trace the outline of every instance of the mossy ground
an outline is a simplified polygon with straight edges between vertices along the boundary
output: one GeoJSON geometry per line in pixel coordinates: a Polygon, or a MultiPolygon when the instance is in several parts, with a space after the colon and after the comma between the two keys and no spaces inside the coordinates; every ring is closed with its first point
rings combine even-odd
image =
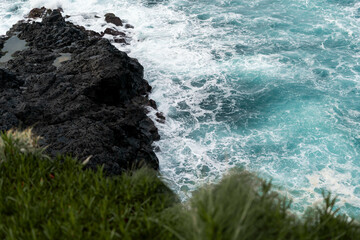
{"type": "Polygon", "coordinates": [[[300,217],[291,213],[290,204],[285,198],[271,190],[271,184],[246,171],[232,170],[220,183],[205,186],[193,193],[192,198],[185,203],[180,203],[177,197],[156,172],[146,169],[113,177],[106,177],[101,168],[96,171],[84,170],[83,165],[71,157],[63,156],[53,159],[46,156],[36,144],[38,139],[28,130],[24,132],[13,131],[2,134],[0,141],[0,239],[197,239],[320,239],[360,239],[360,229],[357,223],[338,213],[334,207],[335,200],[329,195],[325,195],[323,206],[308,210],[304,216],[300,217]]]}

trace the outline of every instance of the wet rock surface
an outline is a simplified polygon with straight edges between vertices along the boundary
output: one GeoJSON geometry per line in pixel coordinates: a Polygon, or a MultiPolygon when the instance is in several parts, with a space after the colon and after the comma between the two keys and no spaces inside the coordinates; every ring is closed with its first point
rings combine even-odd
{"type": "Polygon", "coordinates": [[[127,35],[124,33],[110,28],[106,28],[104,32],[104,34],[107,34],[115,36],[120,36],[124,37],[127,35]]]}
{"type": "Polygon", "coordinates": [[[45,14],[47,10],[45,7],[41,7],[43,8],[36,8],[32,9],[28,15],[28,18],[34,18],[34,19],[38,18],[42,18],[45,14]]]}
{"type": "Polygon", "coordinates": [[[125,24],[125,28],[127,29],[132,28],[133,30],[134,26],[130,24],[125,24]]]}
{"type": "Polygon", "coordinates": [[[123,26],[122,20],[118,17],[114,15],[116,14],[111,13],[107,13],[106,15],[105,13],[105,20],[107,23],[111,23],[117,26],[123,26]]]}
{"type": "MultiPolygon", "coordinates": [[[[35,132],[43,137],[40,145],[47,146],[47,153],[54,156],[60,153],[70,153],[82,161],[92,155],[88,166],[94,168],[99,165],[104,165],[105,170],[111,174],[118,174],[125,170],[137,168],[145,164],[155,169],[159,167],[157,158],[152,147],[152,143],[160,138],[156,127],[151,119],[147,115],[146,106],[156,106],[155,102],[148,99],[148,94],[152,89],[143,77],[143,68],[136,59],[131,58],[111,45],[108,40],[101,38],[100,34],[90,31],[66,21],[59,10],[54,10],[43,16],[42,22],[28,22],[22,21],[13,26],[7,33],[6,39],[15,35],[19,38],[26,41],[28,48],[14,54],[12,59],[0,66],[0,130],[6,130],[13,127],[26,127],[33,126],[35,132]]],[[[45,13],[42,9],[41,12],[34,12],[34,16],[45,13]]],[[[4,44],[5,38],[0,40],[0,47],[4,44]]]]}

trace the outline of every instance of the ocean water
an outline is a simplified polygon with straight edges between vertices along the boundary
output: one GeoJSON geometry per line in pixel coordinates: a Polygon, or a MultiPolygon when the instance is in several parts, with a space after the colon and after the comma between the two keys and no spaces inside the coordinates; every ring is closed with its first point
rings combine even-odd
{"type": "MultiPolygon", "coordinates": [[[[360,0],[128,0],[0,0],[0,35],[5,33],[9,27],[24,16],[31,8],[45,6],[49,8],[62,7],[71,21],[97,31],[102,31],[108,26],[103,19],[94,18],[111,11],[136,28],[126,30],[132,39],[130,45],[117,47],[138,59],[145,68],[145,77],[153,87],[151,98],[157,101],[159,109],[168,118],[165,124],[157,123],[162,139],[155,144],[162,150],[156,154],[160,161],[161,172],[178,194],[184,199],[191,195],[191,191],[206,183],[218,181],[232,167],[243,167],[273,181],[293,202],[293,208],[300,212],[322,200],[321,192],[326,189],[338,195],[338,205],[344,213],[353,216],[360,216],[360,0]]],[[[155,118],[155,112],[150,112],[151,117],[155,118]]]]}

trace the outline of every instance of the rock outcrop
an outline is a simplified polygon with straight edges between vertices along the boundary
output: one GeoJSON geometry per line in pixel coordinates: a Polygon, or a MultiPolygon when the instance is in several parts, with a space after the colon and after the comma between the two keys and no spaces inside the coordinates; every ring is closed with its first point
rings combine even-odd
{"type": "Polygon", "coordinates": [[[59,10],[47,11],[42,9],[33,12],[34,16],[43,16],[42,22],[31,22],[21,21],[14,25],[7,33],[6,38],[0,39],[0,49],[13,35],[27,42],[27,47],[16,52],[9,61],[0,63],[0,124],[0,130],[6,130],[13,127],[28,127],[33,126],[36,133],[42,137],[41,146],[47,146],[46,152],[53,156],[62,153],[69,153],[83,160],[91,156],[88,166],[94,168],[99,165],[104,165],[105,170],[111,174],[118,174],[125,170],[137,168],[145,164],[155,169],[159,167],[157,158],[152,147],[152,143],[160,138],[157,129],[151,119],[147,115],[146,106],[154,106],[154,102],[149,100],[148,93],[152,90],[147,81],[143,79],[143,68],[136,59],[130,58],[127,54],[116,49],[108,40],[101,38],[100,34],[90,31],[66,21],[59,10]]]}

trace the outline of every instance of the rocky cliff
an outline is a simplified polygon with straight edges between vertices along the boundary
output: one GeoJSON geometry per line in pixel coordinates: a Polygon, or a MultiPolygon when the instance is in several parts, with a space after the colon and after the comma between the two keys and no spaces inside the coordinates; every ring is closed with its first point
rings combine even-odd
{"type": "Polygon", "coordinates": [[[0,130],[6,130],[15,127],[34,127],[34,131],[43,138],[40,145],[46,146],[47,153],[53,156],[60,153],[69,153],[83,160],[91,156],[88,166],[93,167],[100,165],[104,165],[106,171],[111,174],[118,174],[125,170],[136,168],[145,164],[155,169],[159,167],[157,158],[152,147],[152,142],[159,139],[158,131],[151,119],[147,115],[146,105],[156,108],[156,104],[147,97],[151,89],[148,83],[143,77],[143,68],[136,59],[128,57],[126,53],[120,51],[98,33],[90,31],[66,21],[59,10],[47,11],[38,15],[43,17],[41,22],[29,21],[21,21],[14,25],[0,41],[0,117],[0,130]]]}

